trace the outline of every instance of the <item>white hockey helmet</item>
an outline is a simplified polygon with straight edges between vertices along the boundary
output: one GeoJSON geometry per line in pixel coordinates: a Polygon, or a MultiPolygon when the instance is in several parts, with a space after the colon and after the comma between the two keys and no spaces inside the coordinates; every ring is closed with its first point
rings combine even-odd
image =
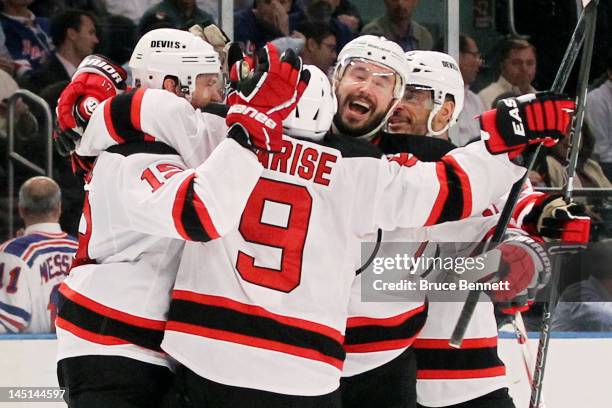
{"type": "Polygon", "coordinates": [[[396,43],[381,36],[367,35],[363,35],[354,39],[345,45],[339,53],[333,75],[333,85],[334,89],[342,78],[349,63],[353,60],[362,60],[384,66],[392,70],[396,73],[393,95],[394,102],[389,109],[385,117],[377,127],[366,134],[358,137],[366,138],[377,132],[385,123],[401,99],[405,90],[406,80],[406,62],[403,49],[396,43]]]}
{"type": "Polygon", "coordinates": [[[309,71],[311,76],[308,85],[297,104],[296,107],[283,122],[284,134],[295,137],[318,141],[322,139],[331,127],[332,121],[337,109],[337,104],[335,95],[332,91],[330,82],[324,72],[315,66],[311,65],[304,65],[304,69],[309,71]]]}
{"type": "Polygon", "coordinates": [[[433,108],[428,118],[427,124],[428,134],[433,135],[439,135],[443,133],[451,126],[455,124],[463,108],[465,95],[464,82],[457,63],[453,57],[444,53],[432,51],[410,51],[405,54],[406,60],[408,61],[407,86],[414,86],[418,88],[431,90],[433,95],[433,108]],[[447,96],[453,96],[455,107],[451,119],[448,124],[441,130],[434,132],[431,126],[433,119],[441,108],[447,96]]]}
{"type": "Polygon", "coordinates": [[[176,76],[180,83],[181,90],[190,97],[195,90],[195,81],[197,76],[201,74],[219,74],[221,70],[219,56],[212,46],[199,37],[187,31],[165,28],[153,30],[145,34],[138,42],[133,52],[129,63],[134,81],[134,85],[149,88],[161,89],[166,76],[176,76]]]}

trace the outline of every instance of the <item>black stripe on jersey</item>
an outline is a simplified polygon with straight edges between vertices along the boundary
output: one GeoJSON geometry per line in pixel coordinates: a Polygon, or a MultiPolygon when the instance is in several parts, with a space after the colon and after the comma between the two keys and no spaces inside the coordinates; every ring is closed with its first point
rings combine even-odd
{"type": "Polygon", "coordinates": [[[427,318],[428,310],[427,308],[411,317],[399,325],[395,326],[387,326],[375,325],[355,327],[353,328],[347,327],[345,335],[345,345],[357,345],[392,340],[400,340],[409,339],[417,335],[424,325],[427,318]]]}
{"type": "Polygon", "coordinates": [[[503,362],[499,358],[497,352],[497,347],[481,347],[483,348],[459,349],[433,349],[427,348],[425,349],[415,348],[418,370],[467,370],[484,369],[503,366],[503,362]]]}
{"type": "Polygon", "coordinates": [[[448,189],[448,194],[439,218],[436,223],[439,223],[451,221],[455,221],[461,219],[464,204],[463,199],[462,185],[459,177],[453,166],[443,161],[445,167],[448,189]]]}
{"type": "MultiPolygon", "coordinates": [[[[194,199],[195,195],[194,186],[195,177],[190,177],[187,185],[181,185],[180,189],[186,188],[184,195],[184,200],[181,204],[181,208],[179,216],[181,225],[189,238],[189,240],[200,242],[206,242],[211,240],[211,238],[197,213],[194,204],[194,199]]],[[[183,194],[180,190],[177,195],[179,196],[183,194]]]]}
{"type": "Polygon", "coordinates": [[[134,127],[131,121],[131,113],[132,103],[136,90],[134,90],[116,96],[110,100],[110,115],[113,126],[117,134],[127,142],[142,141],[144,140],[144,133],[134,127]]]}
{"type": "Polygon", "coordinates": [[[163,338],[163,330],[158,330],[139,327],[102,315],[72,301],[60,293],[58,312],[58,316],[80,328],[96,334],[111,336],[124,340],[132,344],[140,346],[158,352],[162,352],[160,345],[163,338]]]}
{"type": "Polygon", "coordinates": [[[341,343],[325,335],[305,329],[287,325],[270,318],[241,312],[222,307],[202,304],[183,300],[173,299],[170,309],[168,321],[185,323],[209,329],[215,329],[262,339],[313,350],[343,362],[345,358],[345,352],[341,343]]]}
{"type": "Polygon", "coordinates": [[[126,157],[135,154],[144,153],[148,154],[169,155],[179,155],[179,153],[173,148],[161,142],[153,142],[143,141],[141,142],[133,142],[125,144],[115,145],[108,147],[106,151],[122,155],[126,157]]]}
{"type": "Polygon", "coordinates": [[[229,110],[229,105],[228,105],[221,103],[216,103],[212,102],[210,103],[209,103],[200,110],[204,113],[207,113],[218,116],[224,118],[226,117],[229,110]]]}

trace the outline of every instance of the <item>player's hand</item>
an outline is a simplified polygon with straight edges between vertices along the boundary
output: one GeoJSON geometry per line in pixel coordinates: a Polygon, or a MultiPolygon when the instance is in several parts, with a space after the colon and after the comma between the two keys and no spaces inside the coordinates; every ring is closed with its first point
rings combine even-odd
{"type": "Polygon", "coordinates": [[[496,109],[484,112],[480,118],[481,128],[488,136],[483,137],[488,150],[493,154],[509,153],[511,159],[522,153],[526,146],[542,142],[545,146],[549,147],[555,144],[562,138],[566,136],[571,122],[572,114],[576,106],[573,100],[565,96],[548,92],[527,94],[516,98],[503,99],[497,103],[496,109]]]}
{"type": "Polygon", "coordinates": [[[275,46],[269,43],[263,49],[259,56],[258,64],[255,70],[244,78],[241,71],[237,71],[238,81],[236,85],[236,91],[228,97],[229,110],[226,119],[228,126],[241,126],[249,137],[248,144],[249,148],[275,152],[280,150],[282,135],[282,122],[291,112],[295,107],[307,85],[310,76],[308,71],[303,71],[301,59],[297,56],[293,50],[286,50],[280,58],[275,46]]]}
{"type": "Polygon", "coordinates": [[[591,218],[586,214],[585,207],[581,204],[573,202],[568,205],[561,196],[556,195],[550,197],[542,203],[541,212],[537,224],[537,232],[544,238],[548,240],[559,240],[563,242],[586,243],[589,241],[591,218]]]}
{"type": "Polygon", "coordinates": [[[85,58],[78,67],[70,82],[62,92],[58,100],[57,111],[57,122],[54,135],[58,152],[64,156],[68,156],[74,150],[76,142],[80,139],[95,108],[103,101],[126,89],[125,81],[127,77],[125,70],[105,57],[93,54],[85,58]]]}
{"type": "Polygon", "coordinates": [[[502,252],[498,277],[499,282],[509,282],[503,290],[488,292],[492,299],[506,313],[513,314],[518,311],[525,311],[535,299],[537,292],[545,286],[550,279],[551,271],[551,261],[544,247],[529,236],[519,234],[510,236],[496,248],[502,252]]]}

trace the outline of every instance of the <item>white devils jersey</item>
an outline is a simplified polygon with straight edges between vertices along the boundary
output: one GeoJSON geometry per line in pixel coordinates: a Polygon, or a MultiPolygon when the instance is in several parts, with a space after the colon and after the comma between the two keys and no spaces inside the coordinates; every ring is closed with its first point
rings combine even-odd
{"type": "MultiPolygon", "coordinates": [[[[160,348],[168,307],[170,291],[173,285],[184,240],[205,241],[217,238],[235,228],[250,193],[263,169],[254,154],[230,139],[224,139],[205,162],[194,169],[189,168],[173,148],[156,141],[155,136],[171,130],[165,123],[171,123],[174,137],[200,142],[197,154],[204,160],[213,148],[196,138],[198,133],[205,142],[208,135],[202,115],[191,108],[188,102],[168,92],[137,91],[120,95],[101,104],[92,117],[83,140],[85,145],[92,137],[128,142],[124,145],[111,147],[99,155],[92,171],[86,178],[85,199],[77,258],[69,276],[60,289],[62,303],[57,321],[59,359],[83,355],[119,355],[159,365],[169,365],[167,356],[160,348]],[[142,109],[152,109],[151,100],[158,104],[154,115],[142,109]]],[[[95,149],[81,151],[90,155],[95,149]]]]}
{"type": "Polygon", "coordinates": [[[294,395],[321,395],[334,391],[338,386],[345,355],[343,344],[349,298],[354,277],[354,251],[360,237],[379,228],[415,227],[479,213],[495,198],[503,194],[522,172],[504,157],[488,155],[482,142],[455,150],[445,163],[421,163],[409,155],[396,155],[389,161],[375,157],[352,157],[344,150],[293,139],[285,139],[280,153],[259,157],[265,169],[248,201],[237,229],[221,239],[206,244],[186,243],[173,293],[162,349],[200,376],[219,383],[294,395]],[[456,184],[468,184],[471,188],[454,190],[456,184]],[[460,182],[448,183],[449,177],[460,182]]]}
{"type": "Polygon", "coordinates": [[[58,289],[61,283],[68,274],[77,248],[77,240],[61,230],[59,224],[53,223],[34,224],[27,228],[24,236],[10,240],[0,246],[0,333],[48,333],[55,332],[55,321],[59,296],[58,289]]]}
{"type": "MultiPolygon", "coordinates": [[[[444,406],[464,402],[506,386],[505,367],[497,354],[497,329],[492,302],[479,302],[469,326],[461,349],[451,349],[448,342],[455,324],[462,309],[464,303],[446,302],[396,302],[391,303],[361,302],[361,279],[357,278],[353,285],[345,341],[346,358],[343,376],[352,376],[382,366],[397,357],[408,347],[413,346],[417,356],[417,386],[419,403],[429,406],[444,406]]],[[[423,257],[435,242],[478,242],[490,235],[496,224],[506,199],[507,194],[485,210],[484,215],[419,229],[402,229],[384,232],[381,239],[386,242],[413,243],[412,248],[406,247],[406,253],[423,257]]],[[[516,205],[511,224],[519,225],[541,194],[533,191],[531,184],[527,182],[516,205]]]]}

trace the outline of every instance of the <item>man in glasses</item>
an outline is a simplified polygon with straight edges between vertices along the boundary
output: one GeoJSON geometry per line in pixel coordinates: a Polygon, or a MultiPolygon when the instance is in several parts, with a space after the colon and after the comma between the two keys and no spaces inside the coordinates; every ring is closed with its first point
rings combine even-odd
{"type": "Polygon", "coordinates": [[[464,98],[464,106],[458,118],[458,133],[450,135],[454,143],[459,146],[463,146],[472,140],[477,139],[480,135],[480,129],[479,122],[473,119],[482,113],[486,109],[481,99],[475,93],[470,90],[470,85],[475,81],[480,69],[484,63],[477,45],[474,39],[462,33],[459,38],[459,47],[460,51],[459,60],[459,66],[463,80],[465,89],[464,98]]]}

